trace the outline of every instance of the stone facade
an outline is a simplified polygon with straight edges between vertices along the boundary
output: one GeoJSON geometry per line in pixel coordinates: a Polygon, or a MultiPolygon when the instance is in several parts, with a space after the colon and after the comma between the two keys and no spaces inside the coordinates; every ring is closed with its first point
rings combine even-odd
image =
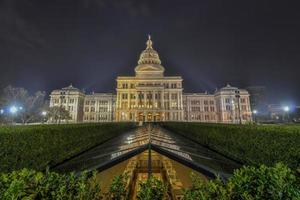
{"type": "Polygon", "coordinates": [[[94,94],[86,95],[84,105],[84,113],[83,122],[109,122],[114,121],[115,117],[115,112],[116,96],[110,93],[92,93],[94,94]]]}
{"type": "Polygon", "coordinates": [[[146,49],[141,54],[138,64],[135,68],[135,76],[131,77],[117,77],[117,94],[116,117],[116,121],[143,121],[147,122],[164,121],[179,121],[183,120],[182,87],[182,78],[179,76],[164,76],[164,72],[165,70],[161,63],[158,53],[153,48],[151,39],[149,36],[146,49]]]}
{"type": "Polygon", "coordinates": [[[214,123],[218,122],[216,103],[214,95],[209,94],[205,93],[185,93],[187,94],[183,94],[184,115],[184,120],[187,121],[195,122],[199,121],[204,122],[209,122],[214,123]]]}
{"type": "Polygon", "coordinates": [[[72,117],[72,122],[100,122],[119,121],[148,122],[171,121],[185,121],[198,122],[221,123],[244,123],[252,120],[250,105],[249,94],[246,90],[233,87],[229,85],[217,90],[213,94],[203,93],[183,93],[182,76],[164,76],[165,68],[161,65],[161,61],[158,54],[153,48],[150,35],[146,44],[146,48],[140,55],[137,66],[135,68],[135,76],[120,76],[116,78],[117,83],[116,94],[104,93],[95,93],[86,95],[78,89],[71,86],[59,90],[55,90],[51,93],[50,106],[62,106],[67,110],[69,110],[72,117]]]}
{"type": "Polygon", "coordinates": [[[55,90],[51,92],[50,97],[50,107],[55,107],[53,106],[62,107],[66,110],[69,111],[71,119],[67,121],[75,123],[84,121],[83,120],[83,107],[84,103],[85,95],[83,92],[76,88],[72,86],[72,84],[68,87],[66,87],[59,90],[55,90]]]}
{"type": "Polygon", "coordinates": [[[220,90],[216,91],[214,95],[216,103],[218,122],[223,123],[245,123],[251,121],[252,121],[252,111],[251,113],[249,94],[246,90],[233,87],[228,84],[227,85],[227,86],[220,89],[220,90]]]}

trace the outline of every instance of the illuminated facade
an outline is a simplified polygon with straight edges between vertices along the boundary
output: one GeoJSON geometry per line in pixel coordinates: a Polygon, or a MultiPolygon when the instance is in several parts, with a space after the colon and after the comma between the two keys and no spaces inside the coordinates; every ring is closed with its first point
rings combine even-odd
{"type": "Polygon", "coordinates": [[[149,35],[146,49],[141,54],[138,64],[135,68],[135,76],[123,76],[117,77],[117,94],[116,117],[116,121],[144,121],[148,122],[159,121],[179,121],[183,120],[182,87],[182,78],[179,76],[164,76],[164,72],[165,70],[161,63],[158,53],[153,48],[151,39],[149,35]]]}
{"type": "MultiPolygon", "coordinates": [[[[83,110],[85,95],[82,91],[72,86],[72,83],[70,86],[57,90],[52,91],[50,95],[50,107],[61,107],[68,111],[69,111],[71,119],[67,121],[74,123],[83,121],[83,110]]],[[[52,121],[51,118],[50,121],[52,121]]]]}
{"type": "Polygon", "coordinates": [[[116,97],[114,94],[108,93],[92,93],[94,94],[86,95],[84,105],[84,113],[83,122],[109,122],[114,121],[115,115],[115,105],[116,97]]]}
{"type": "Polygon", "coordinates": [[[183,93],[182,76],[164,76],[165,68],[161,65],[161,61],[157,52],[153,49],[153,45],[150,35],[146,43],[146,48],[140,55],[137,66],[135,68],[135,76],[120,76],[116,78],[117,83],[116,94],[102,93],[95,93],[86,95],[78,89],[72,86],[59,90],[55,90],[51,93],[50,106],[62,106],[67,110],[69,110],[72,118],[71,122],[98,122],[119,121],[148,122],[171,121],[188,121],[218,123],[244,123],[252,120],[251,110],[250,106],[249,93],[245,90],[228,85],[216,91],[212,94],[204,93],[183,93]]]}

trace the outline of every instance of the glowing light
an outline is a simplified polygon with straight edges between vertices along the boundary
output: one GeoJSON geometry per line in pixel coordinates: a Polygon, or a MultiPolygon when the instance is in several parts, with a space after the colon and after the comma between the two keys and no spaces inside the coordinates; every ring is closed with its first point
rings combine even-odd
{"type": "Polygon", "coordinates": [[[290,110],[291,109],[287,106],[284,106],[283,109],[285,112],[289,112],[290,110]]]}
{"type": "Polygon", "coordinates": [[[15,114],[18,110],[19,109],[15,106],[11,106],[13,107],[10,107],[9,111],[11,112],[9,113],[15,114]]]}
{"type": "Polygon", "coordinates": [[[257,114],[259,112],[257,110],[253,110],[253,114],[257,114]]]}
{"type": "Polygon", "coordinates": [[[19,110],[23,110],[23,107],[21,106],[20,105],[19,110]]]}
{"type": "Polygon", "coordinates": [[[44,116],[48,115],[47,114],[47,112],[46,111],[42,111],[41,115],[42,114],[44,116]]]}
{"type": "Polygon", "coordinates": [[[0,114],[3,114],[4,112],[4,110],[2,108],[0,111],[0,114]]]}

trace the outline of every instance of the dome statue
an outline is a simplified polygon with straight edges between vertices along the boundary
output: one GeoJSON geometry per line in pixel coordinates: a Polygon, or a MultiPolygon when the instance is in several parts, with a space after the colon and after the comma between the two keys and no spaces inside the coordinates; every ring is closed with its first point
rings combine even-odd
{"type": "Polygon", "coordinates": [[[136,76],[143,77],[162,77],[165,69],[164,68],[161,64],[161,61],[157,52],[157,51],[154,50],[152,46],[153,43],[151,39],[151,37],[149,34],[146,44],[147,45],[145,50],[140,54],[140,57],[138,61],[138,64],[135,69],[136,75],[136,76]]]}

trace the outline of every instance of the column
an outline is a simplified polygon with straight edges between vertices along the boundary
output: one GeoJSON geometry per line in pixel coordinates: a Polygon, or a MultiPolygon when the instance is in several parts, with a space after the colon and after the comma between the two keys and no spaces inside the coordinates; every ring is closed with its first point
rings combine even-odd
{"type": "Polygon", "coordinates": [[[155,91],[152,91],[152,109],[156,108],[154,107],[156,102],[155,97],[155,91]]]}

